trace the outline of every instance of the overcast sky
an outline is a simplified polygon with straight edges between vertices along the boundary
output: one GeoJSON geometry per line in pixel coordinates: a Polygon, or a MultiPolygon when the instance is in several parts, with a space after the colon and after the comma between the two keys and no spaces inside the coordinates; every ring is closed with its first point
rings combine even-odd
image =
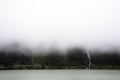
{"type": "Polygon", "coordinates": [[[15,41],[22,42],[32,45],[39,45],[37,44],[44,45],[52,45],[61,46],[63,47],[75,45],[77,46],[92,47],[104,45],[111,46],[116,46],[120,47],[120,1],[118,0],[0,0],[0,43],[3,43],[15,41]]]}

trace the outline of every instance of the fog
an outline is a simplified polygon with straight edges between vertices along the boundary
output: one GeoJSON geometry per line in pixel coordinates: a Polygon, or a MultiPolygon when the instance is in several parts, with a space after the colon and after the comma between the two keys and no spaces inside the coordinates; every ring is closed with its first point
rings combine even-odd
{"type": "Polygon", "coordinates": [[[41,47],[39,46],[50,48],[51,46],[54,48],[67,48],[73,46],[79,46],[87,48],[102,48],[106,49],[110,48],[120,48],[120,35],[119,37],[120,31],[119,33],[120,27],[120,4],[119,6],[120,1],[118,0],[58,0],[7,0],[0,0],[0,44],[2,45],[11,43],[15,42],[19,43],[23,45],[38,47],[41,47]]]}

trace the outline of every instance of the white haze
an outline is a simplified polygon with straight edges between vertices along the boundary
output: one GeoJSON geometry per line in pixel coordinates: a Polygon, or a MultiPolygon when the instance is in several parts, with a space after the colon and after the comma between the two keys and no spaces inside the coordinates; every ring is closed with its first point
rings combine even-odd
{"type": "Polygon", "coordinates": [[[14,42],[14,41],[26,44],[33,46],[49,46],[60,47],[65,48],[71,46],[81,46],[89,48],[94,48],[98,46],[111,47],[120,47],[120,35],[119,37],[120,31],[120,1],[118,0],[0,0],[0,44],[12,42],[14,42]]]}

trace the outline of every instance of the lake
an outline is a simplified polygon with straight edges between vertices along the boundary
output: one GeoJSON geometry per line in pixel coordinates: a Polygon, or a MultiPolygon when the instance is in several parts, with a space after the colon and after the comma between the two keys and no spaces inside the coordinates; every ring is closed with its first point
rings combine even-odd
{"type": "Polygon", "coordinates": [[[88,70],[86,69],[87,70],[82,69],[84,70],[79,69],[71,70],[67,69],[67,70],[65,69],[63,70],[0,70],[0,80],[120,80],[120,70],[88,70]]]}

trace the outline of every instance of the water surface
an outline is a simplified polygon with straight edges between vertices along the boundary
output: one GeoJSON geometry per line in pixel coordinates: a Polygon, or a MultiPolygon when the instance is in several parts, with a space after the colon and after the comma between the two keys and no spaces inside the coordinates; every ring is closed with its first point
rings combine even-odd
{"type": "Polygon", "coordinates": [[[83,70],[77,69],[75,70],[1,70],[0,73],[0,80],[120,80],[120,70],[83,70]]]}

